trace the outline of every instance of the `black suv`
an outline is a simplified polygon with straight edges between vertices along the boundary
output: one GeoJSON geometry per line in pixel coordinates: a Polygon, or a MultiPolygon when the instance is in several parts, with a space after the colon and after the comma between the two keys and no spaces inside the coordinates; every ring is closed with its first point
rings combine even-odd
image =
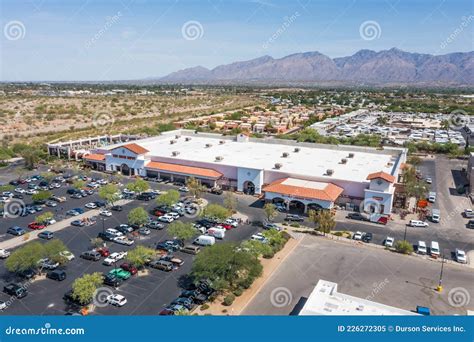
{"type": "Polygon", "coordinates": [[[15,283],[11,283],[5,286],[4,287],[3,292],[4,292],[9,295],[14,296],[19,299],[24,297],[27,296],[28,292],[27,289],[20,285],[15,283]]]}
{"type": "Polygon", "coordinates": [[[66,272],[62,270],[54,270],[52,271],[47,273],[47,277],[50,279],[58,281],[62,281],[66,279],[66,272]]]}
{"type": "Polygon", "coordinates": [[[104,280],[103,281],[104,285],[107,285],[116,288],[120,286],[124,281],[122,278],[119,278],[113,275],[108,274],[104,276],[104,280]]]}
{"type": "Polygon", "coordinates": [[[365,243],[369,243],[372,239],[373,237],[372,233],[368,232],[370,233],[365,233],[362,238],[362,241],[367,242],[365,243]]]}
{"type": "Polygon", "coordinates": [[[106,232],[99,232],[97,237],[103,240],[104,241],[114,241],[112,240],[116,237],[114,235],[106,232]]]}

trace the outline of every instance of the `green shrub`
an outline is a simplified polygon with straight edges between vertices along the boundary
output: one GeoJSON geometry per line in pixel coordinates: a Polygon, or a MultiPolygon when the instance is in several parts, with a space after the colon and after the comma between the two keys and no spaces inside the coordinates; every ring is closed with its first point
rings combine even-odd
{"type": "Polygon", "coordinates": [[[242,295],[243,291],[243,289],[242,288],[238,288],[234,290],[233,293],[236,297],[238,297],[242,295]]]}
{"type": "Polygon", "coordinates": [[[295,228],[299,228],[300,226],[300,224],[298,223],[291,223],[290,226],[295,228]]]}
{"type": "Polygon", "coordinates": [[[408,241],[404,240],[398,240],[400,241],[396,241],[395,246],[394,246],[396,251],[403,254],[409,254],[413,253],[413,247],[408,241]]]}
{"type": "Polygon", "coordinates": [[[338,236],[340,237],[344,235],[344,233],[340,231],[336,231],[338,232],[334,232],[333,235],[338,236]]]}
{"type": "Polygon", "coordinates": [[[273,251],[270,252],[262,254],[263,258],[268,259],[270,259],[274,257],[275,252],[273,251]]]}
{"type": "Polygon", "coordinates": [[[240,282],[240,286],[245,289],[247,289],[251,286],[255,279],[256,278],[251,277],[247,277],[247,278],[243,280],[240,282]]]}
{"type": "Polygon", "coordinates": [[[233,294],[229,294],[224,298],[223,305],[228,306],[232,305],[232,303],[233,303],[235,299],[235,295],[233,294]]]}
{"type": "Polygon", "coordinates": [[[208,304],[204,304],[202,305],[201,305],[200,309],[203,311],[209,309],[209,305],[208,304]]]}

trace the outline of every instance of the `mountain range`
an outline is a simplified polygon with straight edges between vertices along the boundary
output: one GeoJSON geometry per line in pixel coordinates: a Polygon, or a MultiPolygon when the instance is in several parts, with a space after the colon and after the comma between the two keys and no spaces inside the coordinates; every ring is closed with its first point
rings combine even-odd
{"type": "Polygon", "coordinates": [[[210,69],[200,66],[180,70],[163,77],[150,79],[160,83],[210,84],[310,84],[385,85],[420,85],[443,86],[474,86],[474,51],[451,53],[443,55],[433,55],[408,52],[395,48],[378,52],[370,50],[361,50],[351,56],[335,58],[331,58],[319,52],[311,52],[297,53],[276,59],[270,56],[263,56],[252,60],[235,62],[210,69]]]}

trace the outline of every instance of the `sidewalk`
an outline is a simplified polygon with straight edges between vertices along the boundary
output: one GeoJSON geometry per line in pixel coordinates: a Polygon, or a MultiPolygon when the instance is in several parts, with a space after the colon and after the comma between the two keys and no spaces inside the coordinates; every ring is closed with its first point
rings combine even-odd
{"type": "Polygon", "coordinates": [[[300,243],[301,239],[290,238],[283,249],[276,253],[272,259],[260,259],[263,267],[263,271],[262,276],[255,280],[255,281],[249,289],[245,290],[241,296],[237,297],[231,306],[226,306],[222,305],[223,297],[218,297],[214,302],[209,304],[209,308],[207,310],[201,311],[199,306],[194,312],[200,315],[204,315],[208,314],[215,315],[240,315],[248,305],[259,292],[272,275],[284,261],[300,243]]]}
{"type": "MultiPolygon", "coordinates": [[[[71,226],[71,222],[75,220],[79,220],[84,218],[88,218],[99,215],[99,209],[94,209],[79,215],[67,218],[47,227],[42,230],[30,230],[24,235],[12,238],[2,242],[0,242],[0,249],[10,249],[15,248],[21,245],[34,240],[38,238],[37,235],[41,232],[47,230],[47,231],[56,232],[71,226]]],[[[125,205],[131,202],[133,200],[121,200],[116,202],[116,205],[125,205]]]]}

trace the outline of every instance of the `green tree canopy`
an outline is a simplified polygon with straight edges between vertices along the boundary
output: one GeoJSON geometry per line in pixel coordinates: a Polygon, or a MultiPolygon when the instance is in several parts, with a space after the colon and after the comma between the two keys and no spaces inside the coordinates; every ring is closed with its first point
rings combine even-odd
{"type": "Polygon", "coordinates": [[[171,189],[173,190],[168,190],[167,192],[162,194],[157,197],[156,202],[159,205],[163,205],[170,206],[178,202],[180,198],[180,194],[177,190],[171,189]]]}
{"type": "Polygon", "coordinates": [[[80,179],[78,179],[74,181],[72,185],[73,185],[73,188],[78,189],[82,189],[86,186],[86,182],[80,179]]]}
{"type": "Polygon", "coordinates": [[[131,225],[136,225],[141,226],[145,224],[149,221],[149,217],[147,212],[146,211],[143,207],[138,207],[131,210],[128,215],[128,223],[131,225]]]}
{"type": "Polygon", "coordinates": [[[40,191],[37,193],[32,195],[32,197],[31,197],[34,203],[35,202],[44,201],[49,199],[52,195],[53,194],[49,191],[40,191]]]}
{"type": "Polygon", "coordinates": [[[277,214],[276,207],[273,203],[266,203],[263,208],[266,216],[267,218],[267,220],[271,221],[276,215],[277,214]]]}
{"type": "Polygon", "coordinates": [[[117,201],[119,200],[119,189],[117,185],[113,184],[106,184],[100,188],[98,193],[99,197],[112,204],[117,201]]]}
{"type": "Polygon", "coordinates": [[[50,221],[50,220],[54,218],[54,214],[51,212],[45,212],[41,214],[37,216],[36,215],[35,221],[41,224],[45,224],[50,221]]]}
{"type": "Polygon", "coordinates": [[[76,279],[72,285],[72,296],[78,301],[85,304],[90,303],[93,299],[93,297],[98,287],[102,285],[103,280],[103,276],[100,272],[96,272],[91,274],[85,274],[81,277],[76,279]]]}
{"type": "Polygon", "coordinates": [[[151,259],[156,255],[156,250],[141,245],[137,245],[137,246],[129,251],[128,251],[127,255],[126,260],[138,268],[140,268],[144,266],[147,261],[151,259]]]}
{"type": "Polygon", "coordinates": [[[198,232],[196,228],[193,227],[191,223],[187,223],[179,221],[174,221],[169,225],[168,229],[168,233],[169,235],[177,238],[184,241],[190,239],[195,236],[198,232]]]}
{"type": "Polygon", "coordinates": [[[309,218],[311,223],[312,221],[315,225],[315,229],[320,232],[324,234],[329,233],[335,228],[336,224],[335,218],[329,210],[320,210],[318,211],[312,210],[309,211],[309,218]]]}
{"type": "Polygon", "coordinates": [[[5,266],[9,272],[19,272],[33,268],[36,268],[39,260],[44,257],[45,251],[43,245],[39,242],[35,241],[27,244],[14,250],[9,257],[5,260],[5,266]]]}
{"type": "Polygon", "coordinates": [[[203,212],[203,216],[212,217],[214,217],[220,220],[224,220],[231,216],[231,214],[230,210],[220,205],[216,204],[209,204],[204,208],[203,212]]]}
{"type": "Polygon", "coordinates": [[[255,255],[241,248],[239,249],[237,244],[225,242],[219,244],[215,244],[204,249],[197,255],[192,267],[192,276],[197,280],[206,279],[210,280],[215,288],[221,291],[227,289],[235,289],[239,287],[248,287],[253,282],[255,278],[261,275],[263,267],[255,255]]]}
{"type": "Polygon", "coordinates": [[[137,193],[141,193],[149,189],[149,185],[148,182],[140,178],[137,178],[134,182],[128,183],[126,187],[129,190],[137,193]]]}

